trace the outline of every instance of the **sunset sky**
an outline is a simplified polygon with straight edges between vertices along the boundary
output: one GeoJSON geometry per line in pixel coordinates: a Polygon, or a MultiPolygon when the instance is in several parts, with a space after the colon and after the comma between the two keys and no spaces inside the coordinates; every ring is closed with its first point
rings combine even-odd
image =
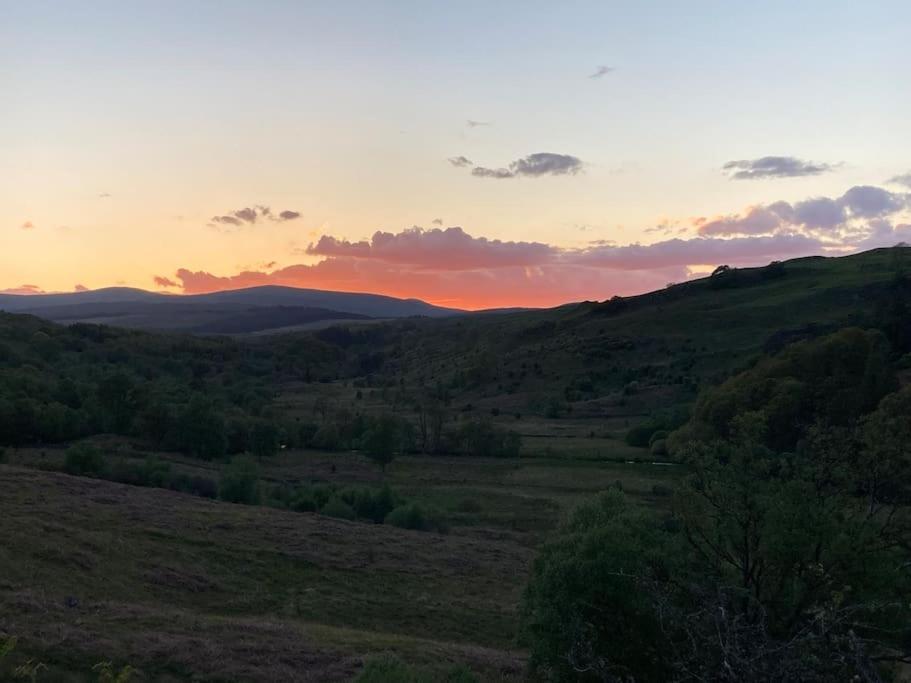
{"type": "Polygon", "coordinates": [[[0,0],[0,291],[57,291],[125,285],[178,294],[265,284],[376,292],[469,308],[547,305],[655,289],[724,263],[749,265],[814,253],[839,254],[911,239],[911,2],[672,2],[168,2],[56,2],[0,0]]]}

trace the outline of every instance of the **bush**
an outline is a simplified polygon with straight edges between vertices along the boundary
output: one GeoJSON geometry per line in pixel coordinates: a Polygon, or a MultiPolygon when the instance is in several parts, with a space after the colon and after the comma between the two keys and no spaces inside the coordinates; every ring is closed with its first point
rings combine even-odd
{"type": "Polygon", "coordinates": [[[299,512],[316,512],[319,508],[318,504],[311,490],[306,488],[300,488],[292,498],[289,505],[290,509],[299,512]]]}
{"type": "Polygon", "coordinates": [[[354,679],[354,683],[479,683],[479,678],[463,665],[457,665],[444,672],[430,672],[413,668],[392,654],[370,659],[361,673],[354,679]]]}
{"type": "Polygon", "coordinates": [[[224,471],[218,489],[218,497],[222,500],[228,502],[254,505],[259,503],[258,469],[254,460],[248,456],[243,455],[234,457],[224,471]]]}
{"type": "Polygon", "coordinates": [[[393,655],[387,655],[369,660],[361,673],[354,679],[354,683],[408,683],[414,681],[414,674],[409,666],[393,655]]]}
{"type": "Polygon", "coordinates": [[[346,489],[339,496],[354,509],[358,518],[368,519],[381,524],[385,518],[397,505],[396,497],[388,486],[383,486],[381,489],[373,490],[364,488],[360,489],[346,489]]]}
{"type": "Polygon", "coordinates": [[[211,479],[203,476],[196,475],[189,477],[188,486],[188,492],[200,497],[212,499],[217,498],[218,489],[217,484],[211,479]]]}
{"type": "Polygon", "coordinates": [[[311,442],[312,448],[334,451],[340,450],[342,446],[340,433],[338,427],[331,423],[322,425],[313,436],[311,442]]]}
{"type": "Polygon", "coordinates": [[[106,470],[106,463],[104,457],[100,451],[93,446],[86,444],[78,444],[69,448],[66,453],[64,465],[64,470],[67,474],[82,476],[101,476],[106,470]]]}
{"type": "Polygon", "coordinates": [[[448,526],[437,511],[430,510],[426,511],[416,503],[409,504],[400,506],[391,511],[385,518],[385,523],[399,528],[422,531],[431,531],[435,530],[444,533],[448,532],[448,526]]]}
{"type": "Polygon", "coordinates": [[[356,515],[355,511],[352,507],[338,496],[333,496],[320,510],[321,514],[335,518],[348,520],[352,521],[356,519],[356,515]]]}

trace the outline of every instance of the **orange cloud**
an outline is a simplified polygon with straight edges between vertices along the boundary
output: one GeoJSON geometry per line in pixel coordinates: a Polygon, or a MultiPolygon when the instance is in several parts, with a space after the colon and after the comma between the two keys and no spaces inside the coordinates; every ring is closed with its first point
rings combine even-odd
{"type": "Polygon", "coordinates": [[[353,292],[369,292],[404,298],[418,298],[437,304],[470,309],[516,306],[553,306],[569,302],[631,294],[663,287],[668,282],[686,279],[689,263],[759,263],[820,251],[820,242],[798,234],[747,238],[721,239],[714,238],[674,239],[647,245],[625,245],[598,244],[584,249],[566,249],[539,243],[502,241],[470,236],[460,228],[425,230],[412,228],[396,234],[377,232],[370,241],[352,242],[327,236],[307,249],[307,254],[325,257],[314,265],[298,264],[275,270],[246,270],[227,277],[183,268],[175,276],[184,293],[193,294],[266,285],[276,285],[353,292]]]}

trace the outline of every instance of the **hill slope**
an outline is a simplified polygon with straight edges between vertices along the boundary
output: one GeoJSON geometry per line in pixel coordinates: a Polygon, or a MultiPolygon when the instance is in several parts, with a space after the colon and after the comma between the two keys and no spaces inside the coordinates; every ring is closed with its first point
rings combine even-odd
{"type": "Polygon", "coordinates": [[[238,333],[267,331],[331,321],[359,319],[390,319],[415,316],[442,317],[462,313],[458,310],[439,307],[414,299],[400,299],[372,294],[350,293],[271,286],[196,295],[174,296],[127,288],[112,288],[78,293],[34,295],[0,295],[0,310],[30,314],[61,323],[88,322],[140,329],[181,331],[197,333],[238,333]]]}

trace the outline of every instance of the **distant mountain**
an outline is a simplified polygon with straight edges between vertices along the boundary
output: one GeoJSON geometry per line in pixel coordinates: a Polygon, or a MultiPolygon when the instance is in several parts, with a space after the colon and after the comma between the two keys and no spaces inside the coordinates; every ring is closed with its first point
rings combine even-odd
{"type": "Polygon", "coordinates": [[[75,293],[35,295],[0,295],[0,310],[30,314],[60,323],[87,322],[150,330],[170,330],[206,334],[213,333],[236,334],[320,327],[340,321],[401,318],[419,316],[436,318],[462,314],[461,310],[438,307],[416,299],[404,299],[372,294],[338,292],[275,286],[265,286],[197,295],[169,295],[128,288],[111,288],[75,293]]]}

